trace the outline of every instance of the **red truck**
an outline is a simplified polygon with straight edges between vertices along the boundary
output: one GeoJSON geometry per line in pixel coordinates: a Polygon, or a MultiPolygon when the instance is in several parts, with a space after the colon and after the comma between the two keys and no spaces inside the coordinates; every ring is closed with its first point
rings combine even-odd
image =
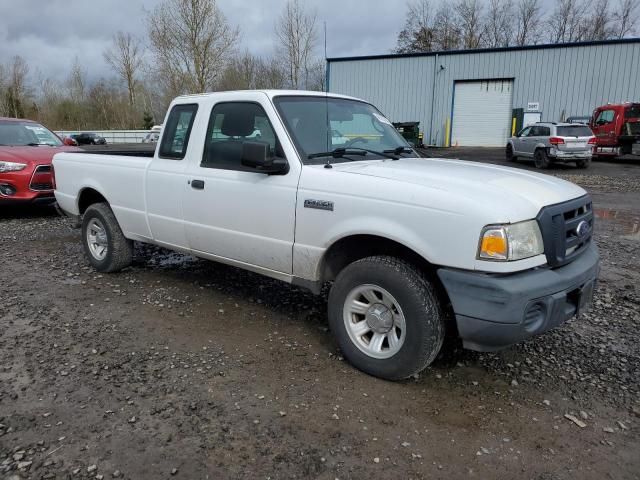
{"type": "Polygon", "coordinates": [[[56,135],[45,127],[35,122],[29,120],[0,117],[0,207],[6,205],[28,203],[51,203],[55,202],[52,169],[52,159],[55,154],[64,151],[79,151],[77,147],[66,146],[64,142],[56,135]]]}
{"type": "Polygon", "coordinates": [[[617,157],[630,154],[640,155],[640,103],[628,103],[619,104],[608,104],[595,109],[589,124],[596,138],[596,146],[593,153],[595,157],[617,157]]]}

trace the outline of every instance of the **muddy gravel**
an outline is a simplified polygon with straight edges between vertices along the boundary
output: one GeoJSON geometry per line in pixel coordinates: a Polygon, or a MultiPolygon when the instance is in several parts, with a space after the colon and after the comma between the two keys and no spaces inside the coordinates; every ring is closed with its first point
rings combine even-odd
{"type": "Polygon", "coordinates": [[[640,478],[640,198],[640,164],[621,190],[615,164],[579,181],[593,192],[597,214],[596,239],[602,255],[602,274],[592,311],[536,339],[497,353],[481,354],[462,350],[453,338],[435,363],[416,378],[393,384],[364,375],[343,361],[327,327],[325,298],[258,275],[148,246],[137,245],[134,265],[119,274],[101,275],[90,268],[83,255],[79,232],[69,220],[45,209],[4,209],[0,216],[0,478],[14,479],[302,478],[339,479],[382,478],[627,479],[640,478]]]}

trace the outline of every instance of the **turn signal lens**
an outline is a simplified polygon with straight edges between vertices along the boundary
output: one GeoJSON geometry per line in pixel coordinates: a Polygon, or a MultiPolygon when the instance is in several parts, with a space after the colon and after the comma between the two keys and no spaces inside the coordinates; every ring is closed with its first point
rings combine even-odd
{"type": "Polygon", "coordinates": [[[505,232],[503,228],[490,229],[485,230],[482,238],[479,257],[481,258],[499,260],[506,260],[508,252],[508,244],[505,232]]]}
{"type": "Polygon", "coordinates": [[[492,225],[484,228],[481,235],[478,258],[483,260],[506,261],[514,261],[539,255],[544,253],[544,248],[543,241],[539,227],[536,220],[531,220],[512,224],[500,225],[492,225]]]}

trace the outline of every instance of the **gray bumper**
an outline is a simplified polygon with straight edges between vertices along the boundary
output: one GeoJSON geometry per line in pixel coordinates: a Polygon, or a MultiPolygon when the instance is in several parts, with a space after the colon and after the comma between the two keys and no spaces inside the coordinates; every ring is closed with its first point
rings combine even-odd
{"type": "Polygon", "coordinates": [[[479,351],[491,351],[503,348],[556,327],[575,315],[590,302],[599,271],[599,255],[596,247],[593,243],[588,249],[571,263],[555,269],[539,268],[511,274],[493,274],[447,269],[438,269],[438,274],[449,296],[455,315],[459,334],[466,348],[479,351]]]}

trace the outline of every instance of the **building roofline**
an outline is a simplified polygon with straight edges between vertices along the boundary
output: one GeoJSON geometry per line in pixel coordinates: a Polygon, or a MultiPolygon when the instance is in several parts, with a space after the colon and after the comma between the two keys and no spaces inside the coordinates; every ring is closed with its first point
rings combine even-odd
{"type": "Polygon", "coordinates": [[[609,40],[576,42],[570,43],[544,44],[491,48],[452,50],[425,52],[408,53],[400,54],[394,53],[362,56],[336,57],[327,58],[326,62],[338,62],[368,60],[401,58],[426,57],[438,55],[443,56],[465,54],[474,54],[500,52],[505,52],[542,49],[569,48],[591,46],[627,44],[636,44],[640,43],[640,37],[629,38],[609,40]]]}

